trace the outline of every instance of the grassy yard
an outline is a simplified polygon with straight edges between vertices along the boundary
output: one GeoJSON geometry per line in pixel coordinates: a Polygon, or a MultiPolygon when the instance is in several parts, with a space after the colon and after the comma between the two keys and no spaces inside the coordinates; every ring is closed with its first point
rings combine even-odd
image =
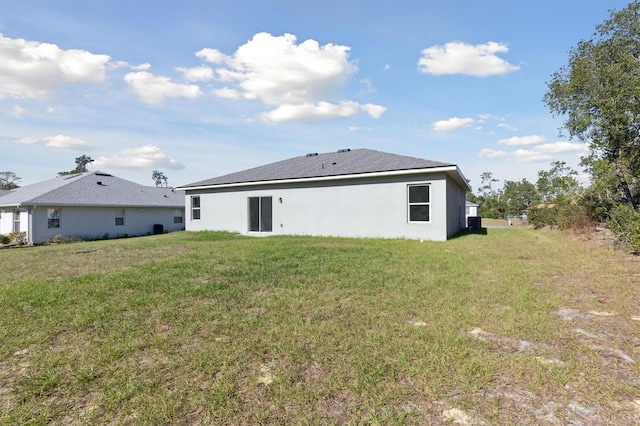
{"type": "Polygon", "coordinates": [[[444,243],[391,240],[371,240],[289,237],[251,238],[222,233],[178,233],[138,238],[0,250],[0,423],[5,424],[586,424],[640,424],[640,263],[638,258],[615,252],[584,238],[520,228],[488,230],[487,235],[466,235],[444,243]]]}

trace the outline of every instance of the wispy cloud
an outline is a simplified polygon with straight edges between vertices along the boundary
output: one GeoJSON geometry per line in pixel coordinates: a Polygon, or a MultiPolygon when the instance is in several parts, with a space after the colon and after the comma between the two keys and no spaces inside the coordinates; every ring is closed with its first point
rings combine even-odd
{"type": "Polygon", "coordinates": [[[175,69],[182,73],[185,79],[192,82],[213,80],[214,74],[213,69],[207,66],[203,65],[198,67],[188,68],[183,68],[179,67],[175,69]]]}
{"type": "Polygon", "coordinates": [[[93,167],[102,168],[131,169],[150,169],[155,168],[178,169],[184,168],[183,164],[174,159],[169,157],[156,146],[152,145],[145,145],[138,147],[125,149],[117,153],[97,158],[93,163],[93,167]]]}
{"type": "Polygon", "coordinates": [[[586,144],[578,143],[573,143],[561,141],[553,143],[541,143],[547,140],[541,136],[534,135],[523,137],[515,137],[498,141],[499,144],[509,146],[527,146],[531,147],[527,149],[519,148],[512,152],[487,148],[483,149],[478,153],[478,157],[483,158],[512,158],[519,162],[529,163],[534,162],[547,162],[554,159],[553,154],[558,154],[570,152],[586,152],[587,148],[586,144]]]}
{"type": "Polygon", "coordinates": [[[145,70],[140,72],[132,72],[127,74],[124,79],[129,86],[132,92],[136,94],[142,101],[151,104],[161,104],[165,97],[195,99],[201,96],[202,92],[198,85],[187,84],[183,84],[172,82],[170,78],[162,76],[156,76],[145,70]]]}
{"type": "Polygon", "coordinates": [[[508,152],[500,150],[496,150],[488,148],[484,148],[486,149],[482,149],[478,155],[478,157],[483,158],[503,158],[511,156],[508,152]]]}
{"type": "Polygon", "coordinates": [[[60,134],[53,136],[49,136],[41,138],[31,137],[24,137],[16,141],[17,143],[25,145],[43,144],[47,147],[51,148],[68,150],[87,151],[93,150],[96,148],[83,140],[83,139],[67,135],[60,134]]]}
{"type": "Polygon", "coordinates": [[[516,136],[505,139],[498,140],[498,144],[508,146],[522,146],[535,145],[540,144],[546,142],[546,139],[544,137],[536,135],[531,135],[527,136],[516,136]]]}
{"type": "Polygon", "coordinates": [[[444,132],[456,130],[469,127],[476,121],[471,118],[462,118],[454,117],[449,119],[435,122],[432,126],[433,130],[440,132],[444,132]]]}

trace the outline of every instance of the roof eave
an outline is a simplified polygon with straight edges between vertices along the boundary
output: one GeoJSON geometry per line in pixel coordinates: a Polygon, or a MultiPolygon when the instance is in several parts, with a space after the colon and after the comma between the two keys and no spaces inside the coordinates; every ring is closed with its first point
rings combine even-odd
{"type": "Polygon", "coordinates": [[[425,168],[396,170],[392,171],[372,172],[342,175],[336,175],[317,177],[300,178],[242,182],[221,184],[205,185],[186,187],[177,187],[176,190],[188,191],[221,188],[248,187],[246,186],[266,185],[296,183],[321,182],[340,180],[345,180],[356,179],[364,177],[382,177],[411,175],[423,173],[434,173],[443,172],[454,178],[455,181],[469,192],[471,189],[459,169],[455,164],[448,166],[444,166],[425,168]]]}

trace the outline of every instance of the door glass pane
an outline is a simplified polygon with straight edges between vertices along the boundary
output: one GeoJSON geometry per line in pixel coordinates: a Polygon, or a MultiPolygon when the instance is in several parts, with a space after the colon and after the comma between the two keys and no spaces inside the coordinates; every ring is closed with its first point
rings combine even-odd
{"type": "Polygon", "coordinates": [[[249,197],[249,230],[254,232],[260,231],[260,203],[258,197],[249,197]]]}
{"type": "Polygon", "coordinates": [[[260,231],[265,232],[272,232],[272,197],[261,197],[261,208],[260,227],[260,231]]]}

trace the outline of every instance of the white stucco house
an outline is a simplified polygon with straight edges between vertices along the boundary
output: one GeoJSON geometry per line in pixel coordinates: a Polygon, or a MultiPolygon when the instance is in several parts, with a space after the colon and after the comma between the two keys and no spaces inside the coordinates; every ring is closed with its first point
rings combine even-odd
{"type": "Polygon", "coordinates": [[[93,239],[108,237],[136,236],[164,232],[170,232],[184,229],[184,193],[170,188],[144,186],[106,173],[95,171],[59,177],[19,188],[0,194],[0,234],[8,234],[15,231],[26,232],[30,244],[50,241],[57,235],[67,238],[93,239]]]}
{"type": "Polygon", "coordinates": [[[466,227],[465,212],[465,195],[470,188],[457,165],[365,149],[344,149],[337,152],[319,154],[313,153],[238,172],[181,186],[186,198],[186,229],[191,231],[210,230],[223,230],[249,235],[298,235],[446,240],[466,227]]]}

